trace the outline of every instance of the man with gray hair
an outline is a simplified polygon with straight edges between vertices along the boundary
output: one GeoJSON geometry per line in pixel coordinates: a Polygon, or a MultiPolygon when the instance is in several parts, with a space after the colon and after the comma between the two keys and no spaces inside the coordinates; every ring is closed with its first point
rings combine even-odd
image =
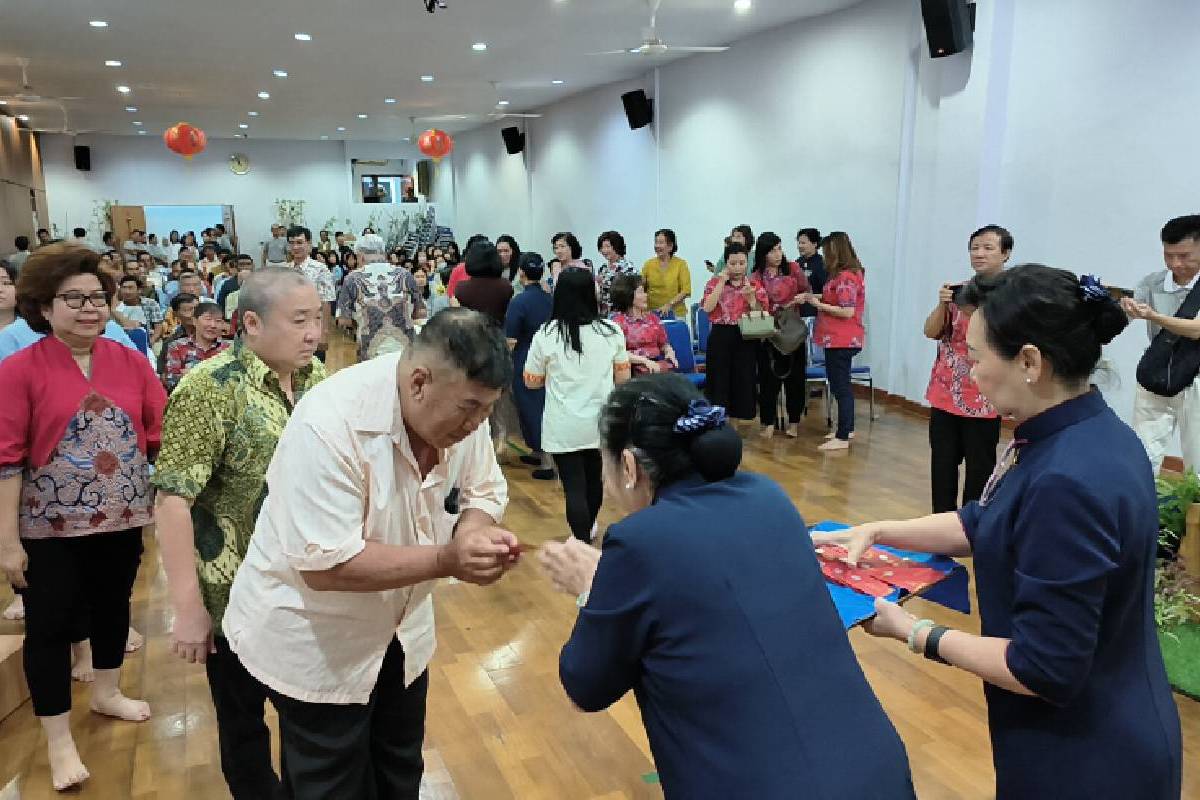
{"type": "Polygon", "coordinates": [[[353,321],[356,329],[359,361],[365,361],[378,355],[401,351],[413,337],[415,320],[427,315],[426,305],[412,273],[402,265],[389,263],[384,256],[384,241],[377,235],[369,231],[357,241],[360,268],[348,274],[338,295],[337,324],[347,329],[353,321]]]}
{"type": "Polygon", "coordinates": [[[495,458],[486,419],[511,378],[512,364],[502,332],[485,315],[459,307],[436,314],[407,349],[342,370],[314,389],[296,409],[278,444],[267,475],[268,491],[245,558],[235,579],[223,625],[229,644],[247,671],[263,684],[279,714],[283,764],[296,800],[335,798],[418,798],[429,664],[435,645],[431,591],[437,579],[449,577],[482,585],[496,581],[518,560],[519,544],[513,533],[498,527],[508,501],[507,486],[495,458]]]}
{"type": "Polygon", "coordinates": [[[315,288],[303,275],[287,267],[268,267],[245,275],[238,299],[243,334],[230,349],[195,366],[184,376],[172,396],[163,423],[163,441],[153,481],[158,490],[156,506],[157,535],[174,616],[172,651],[190,663],[205,663],[217,720],[222,769],[233,798],[275,798],[281,784],[271,765],[270,734],[263,718],[265,691],[246,673],[219,630],[234,577],[245,555],[266,488],[266,472],[277,442],[296,403],[326,375],[323,365],[313,357],[321,335],[322,305],[315,288]]]}

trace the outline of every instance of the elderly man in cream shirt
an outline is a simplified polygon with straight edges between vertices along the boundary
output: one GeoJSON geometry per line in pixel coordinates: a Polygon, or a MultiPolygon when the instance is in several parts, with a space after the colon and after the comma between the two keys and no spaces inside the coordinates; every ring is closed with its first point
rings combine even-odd
{"type": "Polygon", "coordinates": [[[497,527],[507,504],[507,488],[494,456],[486,419],[511,377],[511,361],[502,332],[480,313],[451,308],[434,317],[409,348],[342,370],[308,392],[289,419],[267,474],[268,490],[247,554],[233,585],[223,625],[230,646],[250,674],[264,685],[279,713],[284,769],[295,798],[419,798],[428,668],[435,642],[430,592],[436,578],[452,577],[482,585],[497,581],[517,560],[520,546],[514,534],[497,527]]]}

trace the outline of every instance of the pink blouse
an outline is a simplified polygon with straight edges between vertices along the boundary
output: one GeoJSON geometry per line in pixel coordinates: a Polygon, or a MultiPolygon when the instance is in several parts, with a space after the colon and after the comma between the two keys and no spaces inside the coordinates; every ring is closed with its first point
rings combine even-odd
{"type": "Polygon", "coordinates": [[[808,293],[811,289],[809,282],[801,269],[794,263],[789,263],[789,274],[776,273],[772,275],[765,270],[755,273],[752,282],[764,289],[770,302],[768,310],[773,313],[800,293],[808,293]]]}
{"type": "Polygon", "coordinates": [[[152,495],[149,483],[147,455],[158,449],[166,394],[145,356],[107,339],[97,338],[93,348],[90,379],[84,375],[61,340],[49,336],[0,362],[0,479],[23,473],[19,522],[20,537],[31,538],[78,536],[143,526],[152,522],[152,495]]]}
{"type": "MultiPolygon", "coordinates": [[[[728,280],[723,287],[716,307],[708,314],[711,324],[735,325],[752,307],[742,292],[746,284],[744,279],[742,285],[736,287],[728,280]]],[[[763,287],[751,281],[749,285],[753,287],[760,310],[769,310],[769,300],[763,287]]],[[[706,301],[715,289],[720,278],[715,276],[707,282],[703,294],[702,303],[706,301]]]]}
{"type": "Polygon", "coordinates": [[[822,300],[825,304],[854,309],[853,317],[843,318],[819,311],[814,332],[815,344],[823,348],[846,349],[865,347],[865,331],[863,319],[865,307],[865,283],[863,275],[847,268],[828,280],[824,287],[822,300]]]}
{"type": "Polygon", "coordinates": [[[926,398],[932,407],[957,416],[977,418],[993,418],[999,415],[982,394],[970,375],[970,364],[966,342],[966,334],[969,318],[957,305],[950,303],[947,307],[948,321],[937,344],[937,354],[932,370],[926,398]]]}

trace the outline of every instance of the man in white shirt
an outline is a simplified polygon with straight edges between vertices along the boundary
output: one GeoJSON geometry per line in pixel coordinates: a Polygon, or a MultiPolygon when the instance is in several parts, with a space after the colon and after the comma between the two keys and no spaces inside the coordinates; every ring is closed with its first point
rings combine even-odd
{"type": "MultiPolygon", "coordinates": [[[[1160,232],[1166,268],[1146,276],[1135,289],[1134,298],[1123,300],[1122,305],[1130,316],[1146,320],[1149,337],[1153,339],[1162,328],[1189,338],[1200,338],[1197,320],[1182,320],[1174,317],[1200,276],[1200,215],[1189,215],[1169,220],[1160,232]]],[[[1135,396],[1132,427],[1145,446],[1156,475],[1160,469],[1168,447],[1179,430],[1184,466],[1200,469],[1200,388],[1198,379],[1177,395],[1164,398],[1137,385],[1135,396]]]]}
{"type": "Polygon", "coordinates": [[[517,561],[520,545],[513,534],[496,526],[507,506],[507,488],[494,456],[486,419],[511,378],[511,363],[501,331],[483,314],[455,308],[429,322],[410,348],[345,369],[310,390],[296,408],[280,439],[267,474],[267,492],[249,547],[232,587],[222,626],[231,648],[250,675],[263,683],[279,714],[283,761],[295,799],[387,797],[417,800],[421,776],[427,670],[435,645],[431,591],[437,578],[451,577],[485,586],[497,580],[517,561]]]}
{"type": "Polygon", "coordinates": [[[264,245],[262,260],[265,266],[272,267],[286,266],[288,251],[288,240],[285,234],[286,230],[285,226],[278,224],[273,224],[271,228],[272,238],[264,245]]]}
{"type": "Polygon", "coordinates": [[[310,230],[305,227],[295,225],[287,229],[286,240],[291,258],[291,266],[302,273],[316,286],[320,299],[324,302],[323,327],[322,337],[316,355],[319,360],[324,362],[327,347],[330,324],[333,309],[332,305],[337,299],[337,289],[331,272],[325,263],[311,258],[312,247],[310,230]]]}
{"type": "Polygon", "coordinates": [[[146,233],[139,229],[134,229],[130,235],[130,239],[123,242],[123,248],[126,252],[135,254],[141,251],[148,251],[148,245],[146,233]]]}
{"type": "Polygon", "coordinates": [[[21,235],[14,238],[15,253],[6,259],[9,263],[19,274],[20,270],[24,263],[32,254],[29,248],[30,242],[27,236],[21,235]]]}

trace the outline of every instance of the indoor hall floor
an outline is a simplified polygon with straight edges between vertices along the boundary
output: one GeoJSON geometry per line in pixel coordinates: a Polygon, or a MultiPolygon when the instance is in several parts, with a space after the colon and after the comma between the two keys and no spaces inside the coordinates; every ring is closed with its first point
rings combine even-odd
{"type": "MultiPolygon", "coordinates": [[[[424,798],[479,800],[569,800],[661,797],[661,790],[647,779],[654,769],[638,711],[631,694],[605,713],[586,715],[574,710],[557,681],[557,657],[575,619],[575,599],[556,593],[529,557],[495,587],[481,588],[444,580],[436,591],[438,650],[430,671],[424,798]]],[[[228,797],[219,767],[215,721],[202,666],[180,663],[169,652],[169,605],[152,533],[147,531],[147,549],[133,599],[134,626],[146,636],[145,648],[128,658],[122,686],[128,695],[148,699],[155,715],[148,723],[134,724],[99,717],[87,711],[88,688],[76,683],[72,730],[92,777],[73,797],[105,800],[158,798],[199,800],[228,797]]],[[[860,403],[858,436],[850,451],[825,455],[815,451],[824,433],[822,413],[810,413],[801,439],[748,437],[746,467],[772,476],[787,490],[809,523],[830,519],[852,522],[919,515],[929,508],[925,420],[887,407],[873,424],[860,403]]],[[[880,642],[856,630],[849,635],[865,671],[907,746],[918,795],[923,800],[981,800],[992,796],[993,778],[980,681],[910,655],[897,641],[880,642]]],[[[0,800],[59,797],[50,787],[44,739],[28,702],[0,723],[0,800]]],[[[511,500],[506,523],[531,551],[547,539],[567,536],[558,484],[531,480],[528,467],[508,466],[511,500]]],[[[1185,743],[1184,797],[1200,797],[1200,705],[1179,696],[1185,743]]],[[[978,632],[978,616],[965,616],[916,600],[912,610],[941,622],[978,632]]],[[[342,338],[330,350],[331,367],[353,359],[352,344],[342,338]]],[[[20,633],[20,624],[0,621],[0,633],[20,633]]],[[[7,605],[12,592],[0,586],[0,608],[7,605]]],[[[613,521],[613,512],[604,510],[600,525],[613,521]]]]}

